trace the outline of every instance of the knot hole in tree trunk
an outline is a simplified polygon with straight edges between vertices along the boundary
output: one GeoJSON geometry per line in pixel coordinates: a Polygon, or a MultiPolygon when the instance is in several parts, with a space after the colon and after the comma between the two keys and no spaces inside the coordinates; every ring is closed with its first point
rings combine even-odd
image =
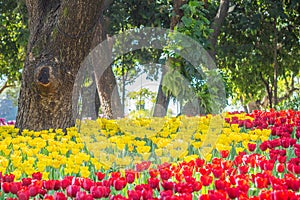
{"type": "Polygon", "coordinates": [[[35,82],[39,91],[40,95],[45,96],[47,96],[55,94],[59,91],[57,91],[59,84],[57,74],[54,70],[53,72],[53,66],[51,65],[42,65],[38,67],[37,67],[35,71],[35,82]]]}
{"type": "Polygon", "coordinates": [[[50,74],[49,73],[49,68],[47,67],[42,67],[42,68],[39,73],[38,77],[38,81],[43,84],[46,85],[49,83],[50,74]]]}

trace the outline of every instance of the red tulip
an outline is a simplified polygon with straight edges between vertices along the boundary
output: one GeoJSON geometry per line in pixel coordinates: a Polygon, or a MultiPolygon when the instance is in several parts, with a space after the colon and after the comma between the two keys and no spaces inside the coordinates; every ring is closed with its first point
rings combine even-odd
{"type": "Polygon", "coordinates": [[[221,163],[223,159],[215,157],[211,159],[213,160],[210,162],[214,165],[212,166],[216,165],[217,166],[221,165],[221,163]]]}
{"type": "Polygon", "coordinates": [[[211,176],[203,175],[200,177],[200,179],[202,183],[202,185],[207,186],[211,184],[212,182],[212,177],[211,176]]]}
{"type": "Polygon", "coordinates": [[[60,184],[62,189],[66,189],[70,184],[71,186],[71,181],[65,177],[64,179],[60,181],[60,184]]]}
{"type": "Polygon", "coordinates": [[[11,174],[4,174],[6,175],[2,176],[2,181],[5,182],[13,182],[15,177],[15,175],[11,174]]]}
{"type": "Polygon", "coordinates": [[[54,197],[51,195],[45,194],[44,199],[45,200],[54,200],[54,197]]]}
{"type": "Polygon", "coordinates": [[[209,168],[200,168],[199,170],[201,174],[202,175],[206,175],[206,176],[210,175],[211,171],[211,169],[209,168]]]}
{"type": "Polygon", "coordinates": [[[259,199],[262,200],[272,200],[271,191],[267,191],[261,190],[259,195],[259,199]]]}
{"type": "Polygon", "coordinates": [[[55,181],[53,180],[44,180],[43,183],[43,187],[47,190],[54,190],[55,186],[55,181]]]}
{"type": "Polygon", "coordinates": [[[37,195],[38,193],[39,195],[39,190],[40,188],[39,187],[34,185],[30,185],[28,188],[29,193],[31,197],[33,197],[37,195]]]}
{"type": "Polygon", "coordinates": [[[142,192],[139,190],[129,190],[127,191],[128,197],[129,199],[134,200],[140,200],[142,195],[142,192]]]}
{"type": "Polygon", "coordinates": [[[26,189],[22,189],[17,192],[17,197],[18,195],[19,200],[29,200],[30,199],[30,195],[28,190],[26,189]]]}
{"type": "Polygon", "coordinates": [[[159,171],[155,169],[150,169],[149,172],[150,177],[153,178],[157,177],[157,176],[159,173],[159,171]]]}
{"type": "Polygon", "coordinates": [[[247,165],[243,165],[238,167],[240,174],[247,174],[248,172],[249,167],[247,165]]]}
{"type": "Polygon", "coordinates": [[[214,183],[217,190],[225,190],[227,186],[226,181],[224,180],[217,179],[217,181],[216,179],[214,183]]]}
{"type": "Polygon", "coordinates": [[[125,197],[120,194],[116,194],[118,195],[113,195],[108,199],[113,200],[127,200],[125,197]]]}
{"type": "Polygon", "coordinates": [[[91,180],[92,179],[84,178],[82,182],[81,186],[84,190],[89,191],[90,189],[94,184],[95,183],[91,180]]]}
{"type": "Polygon", "coordinates": [[[210,196],[207,194],[202,194],[201,196],[200,194],[199,200],[210,200],[210,196]]]}
{"type": "Polygon", "coordinates": [[[193,184],[193,191],[196,192],[201,190],[202,186],[201,182],[197,181],[196,180],[193,184]]]}
{"type": "Polygon", "coordinates": [[[285,172],[284,171],[285,167],[283,163],[277,163],[276,167],[276,171],[279,173],[285,172]]]}
{"type": "Polygon", "coordinates": [[[143,199],[149,199],[153,198],[153,190],[151,189],[146,189],[142,190],[142,195],[143,199]]]}
{"type": "Polygon", "coordinates": [[[285,163],[287,158],[288,157],[284,156],[278,155],[277,159],[279,163],[285,163]]]}
{"type": "Polygon", "coordinates": [[[136,174],[137,173],[131,170],[126,170],[125,173],[126,181],[130,184],[134,182],[135,180],[136,174]]]}
{"type": "Polygon", "coordinates": [[[67,198],[64,193],[60,192],[55,192],[54,196],[54,200],[67,200],[67,198]]]}
{"type": "Polygon", "coordinates": [[[76,185],[70,185],[66,188],[67,196],[72,197],[76,197],[77,192],[81,191],[80,190],[80,186],[76,185]]]}
{"type": "Polygon", "coordinates": [[[233,161],[235,166],[240,166],[238,165],[242,164],[243,160],[242,159],[243,157],[239,155],[237,156],[235,156],[234,161],[233,161]]]}
{"type": "Polygon", "coordinates": [[[160,195],[162,199],[166,199],[170,198],[173,194],[173,191],[171,190],[163,190],[165,191],[161,191],[160,194],[160,195]]]}
{"type": "Polygon", "coordinates": [[[108,187],[102,186],[93,186],[90,188],[90,192],[93,198],[99,198],[108,197],[110,192],[110,189],[108,187]]]}
{"type": "Polygon", "coordinates": [[[249,120],[247,120],[244,124],[245,128],[247,129],[251,129],[253,126],[252,122],[249,120]]]}
{"type": "Polygon", "coordinates": [[[93,196],[90,194],[85,193],[87,192],[80,191],[78,192],[77,192],[76,196],[76,200],[94,200],[93,196]]]}
{"type": "Polygon", "coordinates": [[[97,172],[95,173],[99,181],[103,180],[105,176],[105,173],[99,172],[97,172]]]}
{"type": "Polygon", "coordinates": [[[255,179],[255,184],[257,188],[262,189],[262,188],[266,188],[268,184],[268,180],[265,178],[260,176],[256,176],[255,179]]]}
{"type": "Polygon", "coordinates": [[[161,169],[159,170],[161,179],[164,180],[168,180],[172,175],[172,173],[170,169],[164,168],[165,169],[161,169]]]}
{"type": "Polygon", "coordinates": [[[32,174],[32,178],[38,180],[42,180],[42,173],[40,172],[36,172],[32,174]]]}
{"type": "Polygon", "coordinates": [[[10,183],[8,182],[3,182],[1,185],[1,187],[4,193],[9,193],[10,191],[10,183]]]}
{"type": "Polygon", "coordinates": [[[22,178],[22,186],[29,186],[31,184],[32,180],[31,178],[22,178]]]}
{"type": "Polygon", "coordinates": [[[225,197],[227,196],[225,191],[219,190],[209,190],[208,193],[210,198],[208,199],[213,200],[224,200],[228,199],[225,197]]]}
{"type": "Polygon", "coordinates": [[[248,193],[248,192],[250,188],[248,180],[244,179],[240,179],[236,181],[237,183],[237,187],[240,191],[241,192],[248,193]]]}
{"type": "Polygon", "coordinates": [[[162,181],[162,183],[161,184],[165,191],[166,190],[173,190],[174,188],[174,182],[162,181]]]}
{"type": "Polygon", "coordinates": [[[222,158],[227,158],[229,154],[229,150],[220,150],[220,154],[222,158]]]}
{"type": "Polygon", "coordinates": [[[41,195],[45,195],[47,192],[45,189],[39,188],[39,194],[41,195]]]}
{"type": "Polygon", "coordinates": [[[113,186],[114,186],[116,190],[121,190],[126,186],[127,182],[125,178],[123,177],[117,179],[113,182],[113,186]]]}
{"type": "Polygon", "coordinates": [[[251,152],[255,151],[256,147],[256,144],[252,143],[248,143],[248,150],[251,152]]]}
{"type": "Polygon", "coordinates": [[[148,181],[149,186],[153,189],[155,189],[159,187],[159,179],[155,178],[149,178],[148,181]]]}
{"type": "Polygon", "coordinates": [[[81,184],[81,179],[78,177],[72,177],[71,182],[72,185],[75,185],[80,186],[81,184]]]}
{"type": "Polygon", "coordinates": [[[261,151],[266,151],[268,148],[268,141],[265,141],[261,143],[259,147],[261,151]]]}
{"type": "Polygon", "coordinates": [[[22,186],[21,182],[11,182],[10,185],[10,192],[14,194],[17,194],[19,190],[20,190],[22,186]]]}
{"type": "Polygon", "coordinates": [[[61,187],[60,181],[58,180],[54,180],[54,190],[59,190],[61,187]]]}
{"type": "Polygon", "coordinates": [[[212,170],[212,172],[215,178],[220,178],[222,175],[224,171],[223,170],[221,167],[213,167],[212,170]]]}
{"type": "Polygon", "coordinates": [[[269,146],[269,148],[272,149],[276,147],[282,146],[281,145],[281,139],[277,138],[278,139],[269,140],[269,144],[268,142],[269,146]]]}
{"type": "Polygon", "coordinates": [[[136,171],[140,172],[146,170],[150,167],[151,163],[150,161],[143,161],[143,162],[136,164],[136,171]]]}
{"type": "Polygon", "coordinates": [[[205,162],[205,160],[203,159],[197,158],[195,161],[197,167],[203,167],[203,166],[205,162]]]}
{"type": "Polygon", "coordinates": [[[266,161],[264,165],[264,170],[267,170],[272,171],[274,167],[274,163],[275,165],[274,161],[268,160],[270,161],[266,161]]]}
{"type": "Polygon", "coordinates": [[[234,199],[238,197],[239,195],[239,189],[235,187],[230,187],[226,189],[227,195],[228,193],[229,198],[234,199]]]}
{"type": "Polygon", "coordinates": [[[229,176],[229,180],[231,185],[236,185],[236,177],[234,175],[230,175],[232,176],[229,176]]]}

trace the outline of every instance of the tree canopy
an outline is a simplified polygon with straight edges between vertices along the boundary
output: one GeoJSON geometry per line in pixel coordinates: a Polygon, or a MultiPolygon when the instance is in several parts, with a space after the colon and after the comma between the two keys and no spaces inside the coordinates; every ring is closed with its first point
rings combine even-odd
{"type": "Polygon", "coordinates": [[[26,52],[26,48],[28,37],[27,21],[27,17],[26,8],[24,2],[20,1],[14,1],[4,0],[0,2],[1,7],[0,18],[1,23],[0,32],[0,78],[2,81],[0,85],[0,93],[4,91],[7,87],[11,87],[16,85],[21,78],[21,70],[24,64],[25,56],[26,52]]]}

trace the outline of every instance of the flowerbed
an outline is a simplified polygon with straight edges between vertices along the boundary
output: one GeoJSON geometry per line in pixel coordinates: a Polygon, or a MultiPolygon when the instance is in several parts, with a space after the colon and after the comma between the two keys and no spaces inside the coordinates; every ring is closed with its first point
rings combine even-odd
{"type": "Polygon", "coordinates": [[[124,119],[117,121],[101,119],[83,122],[79,134],[76,128],[70,128],[66,134],[59,130],[51,130],[36,132],[25,130],[19,135],[17,129],[8,125],[0,126],[0,159],[1,199],[98,199],[102,198],[111,199],[214,199],[276,199],[280,200],[291,199],[300,199],[299,191],[300,185],[300,145],[299,141],[300,133],[300,113],[292,110],[276,112],[272,110],[268,112],[256,111],[251,114],[237,113],[226,113],[221,116],[210,116],[144,119],[124,119]]]}

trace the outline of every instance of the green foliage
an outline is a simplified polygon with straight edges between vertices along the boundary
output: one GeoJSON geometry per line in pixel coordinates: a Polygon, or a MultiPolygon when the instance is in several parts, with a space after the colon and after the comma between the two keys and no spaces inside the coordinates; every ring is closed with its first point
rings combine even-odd
{"type": "Polygon", "coordinates": [[[151,117],[151,112],[148,110],[142,109],[138,109],[140,110],[135,110],[130,112],[129,117],[130,118],[144,118],[151,117]]]}
{"type": "Polygon", "coordinates": [[[286,110],[290,109],[295,110],[300,110],[300,95],[298,94],[295,95],[286,101],[281,102],[278,106],[278,109],[281,110],[286,110]]]}
{"type": "Polygon", "coordinates": [[[192,0],[182,6],[182,10],[184,11],[184,15],[181,19],[182,23],[178,24],[177,29],[180,32],[191,37],[201,44],[205,49],[208,45],[208,38],[212,31],[209,27],[210,23],[210,22],[206,17],[207,11],[204,7],[204,2],[192,0]]]}
{"type": "Polygon", "coordinates": [[[115,34],[121,31],[135,28],[144,27],[160,27],[169,28],[170,24],[170,20],[172,5],[172,1],[168,0],[146,1],[144,0],[115,0],[109,8],[105,13],[105,15],[109,20],[109,34],[115,34]]]}
{"type": "Polygon", "coordinates": [[[181,104],[186,101],[191,100],[193,99],[191,99],[193,96],[193,91],[190,87],[190,82],[180,73],[176,70],[173,70],[169,72],[164,76],[162,84],[163,86],[163,92],[166,94],[168,94],[176,98],[181,104]]]}
{"type": "Polygon", "coordinates": [[[283,87],[279,88],[277,94],[279,96],[284,95],[279,91],[287,91],[289,85],[291,89],[292,80],[299,72],[300,41],[299,28],[300,30],[299,11],[299,2],[295,1],[273,1],[269,0],[255,1],[247,1],[237,0],[233,2],[235,6],[234,10],[228,15],[219,40],[218,58],[219,66],[228,77],[228,85],[231,85],[231,94],[235,100],[243,99],[245,105],[250,101],[261,100],[267,95],[266,91],[268,87],[274,93],[274,85],[282,81],[286,82],[283,87]],[[276,60],[278,66],[277,79],[274,79],[274,55],[275,48],[277,53],[276,60]]]}
{"type": "MultiPolygon", "coordinates": [[[[122,1],[124,0],[116,0],[118,1],[113,1],[110,7],[104,14],[108,22],[108,34],[113,35],[118,34],[130,29],[138,29],[141,27],[160,27],[169,28],[170,24],[170,19],[171,1],[167,0],[154,1],[134,0],[122,1]]],[[[139,76],[143,73],[147,74],[147,79],[152,80],[158,80],[160,69],[155,63],[159,63],[162,51],[157,49],[139,49],[141,50],[132,51],[116,59],[113,65],[113,70],[117,80],[120,84],[121,88],[134,82],[138,76],[139,76]],[[149,63],[154,63],[153,65],[149,65],[149,63]]],[[[116,41],[114,48],[118,49],[126,41],[116,41]]]]}
{"type": "Polygon", "coordinates": [[[151,91],[147,88],[141,88],[140,90],[136,91],[129,92],[127,95],[129,98],[135,100],[135,105],[136,103],[137,110],[144,110],[145,108],[145,104],[146,100],[151,101],[149,102],[155,103],[156,92],[153,92],[151,91]]]}
{"type": "MultiPolygon", "coordinates": [[[[213,86],[223,86],[223,83],[214,84],[209,79],[210,73],[215,73],[214,75],[218,76],[220,72],[207,70],[209,66],[203,66],[206,64],[201,62],[201,66],[196,66],[197,68],[186,61],[184,59],[167,48],[166,53],[168,56],[168,64],[170,71],[165,76],[163,82],[164,87],[163,88],[165,93],[169,94],[180,102],[181,107],[197,98],[198,100],[201,113],[206,113],[222,109],[225,105],[227,101],[222,101],[221,105],[213,105],[216,101],[219,88],[218,87],[208,88],[208,85],[213,86]],[[199,67],[201,71],[199,73],[199,67]]],[[[175,32],[179,32],[190,37],[202,45],[203,49],[207,49],[209,45],[208,39],[212,31],[210,28],[210,22],[208,18],[208,11],[204,6],[204,2],[190,0],[181,7],[184,13],[179,24],[175,28],[175,32]]],[[[171,45],[170,49],[178,48],[184,51],[189,50],[188,54],[195,60],[199,60],[203,62],[203,52],[194,52],[190,51],[193,47],[186,43],[182,42],[180,36],[178,38],[174,38],[177,43],[171,45]]]]}
{"type": "Polygon", "coordinates": [[[24,2],[12,1],[6,0],[0,2],[1,6],[0,19],[1,24],[0,33],[0,71],[1,79],[6,81],[10,84],[14,84],[15,82],[20,80],[21,76],[21,71],[25,57],[26,47],[28,35],[26,12],[24,2]]]}

